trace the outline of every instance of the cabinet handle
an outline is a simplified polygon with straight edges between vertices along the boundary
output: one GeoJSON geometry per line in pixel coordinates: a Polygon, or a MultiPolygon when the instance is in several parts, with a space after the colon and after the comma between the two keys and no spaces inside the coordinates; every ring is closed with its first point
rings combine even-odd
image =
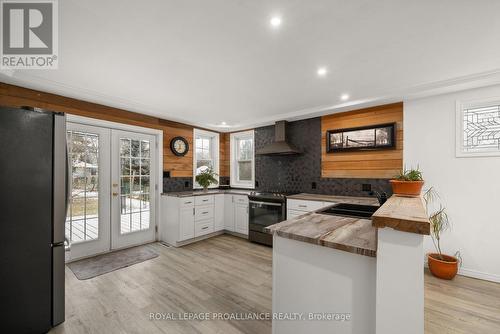
{"type": "Polygon", "coordinates": [[[193,208],[193,215],[195,215],[195,208],[193,208]]]}
{"type": "Polygon", "coordinates": [[[202,230],[208,229],[208,226],[204,226],[206,227],[202,227],[202,230]]]}
{"type": "Polygon", "coordinates": [[[247,215],[249,212],[249,207],[247,205],[246,209],[247,215]]]}
{"type": "Polygon", "coordinates": [[[307,205],[299,205],[299,207],[306,208],[307,208],[307,205]]]}
{"type": "Polygon", "coordinates": [[[206,212],[202,212],[202,214],[208,214],[210,212],[204,211],[206,212]]]}
{"type": "Polygon", "coordinates": [[[184,202],[184,204],[191,204],[193,202],[189,201],[188,202],[184,202]]]}
{"type": "Polygon", "coordinates": [[[207,200],[209,199],[205,199],[201,201],[206,202],[209,201],[207,200]]]}

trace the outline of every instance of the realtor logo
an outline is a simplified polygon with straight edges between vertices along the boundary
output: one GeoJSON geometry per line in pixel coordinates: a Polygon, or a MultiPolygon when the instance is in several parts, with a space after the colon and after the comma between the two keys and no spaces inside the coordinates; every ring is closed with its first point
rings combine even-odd
{"type": "Polygon", "coordinates": [[[57,0],[0,0],[1,8],[1,16],[2,22],[1,27],[2,31],[1,36],[1,64],[0,69],[56,69],[58,64],[58,49],[57,0]]]}

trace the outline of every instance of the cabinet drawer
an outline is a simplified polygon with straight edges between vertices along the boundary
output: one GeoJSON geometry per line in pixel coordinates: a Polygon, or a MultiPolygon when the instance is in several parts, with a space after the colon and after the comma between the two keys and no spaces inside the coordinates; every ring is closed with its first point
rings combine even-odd
{"type": "Polygon", "coordinates": [[[213,204],[214,202],[214,196],[212,195],[207,195],[205,196],[196,196],[195,199],[195,205],[206,205],[213,204]]]}
{"type": "Polygon", "coordinates": [[[193,207],[194,205],[194,197],[187,197],[183,198],[180,198],[179,203],[181,208],[189,207],[193,207]]]}
{"type": "Polygon", "coordinates": [[[323,202],[317,201],[309,201],[297,200],[289,199],[287,202],[287,209],[308,212],[317,210],[325,206],[323,202]]]}
{"type": "Polygon", "coordinates": [[[248,196],[238,195],[234,195],[233,199],[234,203],[248,204],[249,201],[248,196]]]}
{"type": "Polygon", "coordinates": [[[291,210],[287,210],[287,215],[286,219],[288,220],[296,218],[299,216],[306,214],[307,213],[303,211],[291,210]]]}
{"type": "Polygon", "coordinates": [[[197,237],[214,232],[214,223],[213,219],[210,219],[205,221],[197,223],[195,227],[195,237],[197,237]]]}
{"type": "Polygon", "coordinates": [[[209,219],[214,217],[214,207],[210,205],[206,206],[196,206],[195,211],[195,221],[197,221],[209,219]]]}

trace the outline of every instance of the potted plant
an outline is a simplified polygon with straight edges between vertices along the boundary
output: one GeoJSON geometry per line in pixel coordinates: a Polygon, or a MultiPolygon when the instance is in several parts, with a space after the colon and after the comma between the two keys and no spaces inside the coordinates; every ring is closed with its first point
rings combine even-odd
{"type": "Polygon", "coordinates": [[[217,174],[210,168],[207,168],[195,177],[196,181],[199,185],[203,187],[204,191],[207,191],[209,186],[213,184],[218,184],[218,180],[216,178],[217,174]]]}
{"type": "MultiPolygon", "coordinates": [[[[430,272],[435,276],[439,278],[450,280],[454,278],[458,271],[458,265],[461,261],[459,251],[453,256],[443,254],[441,248],[441,234],[448,229],[450,225],[447,213],[444,207],[440,203],[438,209],[429,215],[429,219],[431,226],[431,236],[436,252],[427,254],[428,264],[430,272]]],[[[437,199],[438,194],[431,188],[424,193],[424,198],[429,213],[429,205],[437,199]]]]}
{"type": "Polygon", "coordinates": [[[400,172],[394,179],[390,180],[392,187],[394,195],[414,197],[420,196],[424,182],[422,175],[418,168],[416,169],[411,169],[407,170],[406,168],[400,171],[400,172]]]}

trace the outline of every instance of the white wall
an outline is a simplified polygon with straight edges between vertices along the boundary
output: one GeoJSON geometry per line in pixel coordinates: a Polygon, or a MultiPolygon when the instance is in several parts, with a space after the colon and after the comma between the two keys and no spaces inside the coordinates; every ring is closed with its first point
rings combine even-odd
{"type": "MultiPolygon", "coordinates": [[[[407,167],[419,165],[426,181],[426,186],[433,186],[440,193],[442,202],[447,209],[453,228],[444,234],[442,242],[443,250],[452,255],[457,249],[461,252],[464,263],[460,273],[466,275],[500,282],[500,157],[455,158],[456,101],[474,100],[500,97],[500,86],[489,87],[405,102],[404,107],[405,132],[404,137],[404,160],[407,167]]],[[[430,238],[426,236],[425,247],[426,251],[434,250],[430,238]]]]}

